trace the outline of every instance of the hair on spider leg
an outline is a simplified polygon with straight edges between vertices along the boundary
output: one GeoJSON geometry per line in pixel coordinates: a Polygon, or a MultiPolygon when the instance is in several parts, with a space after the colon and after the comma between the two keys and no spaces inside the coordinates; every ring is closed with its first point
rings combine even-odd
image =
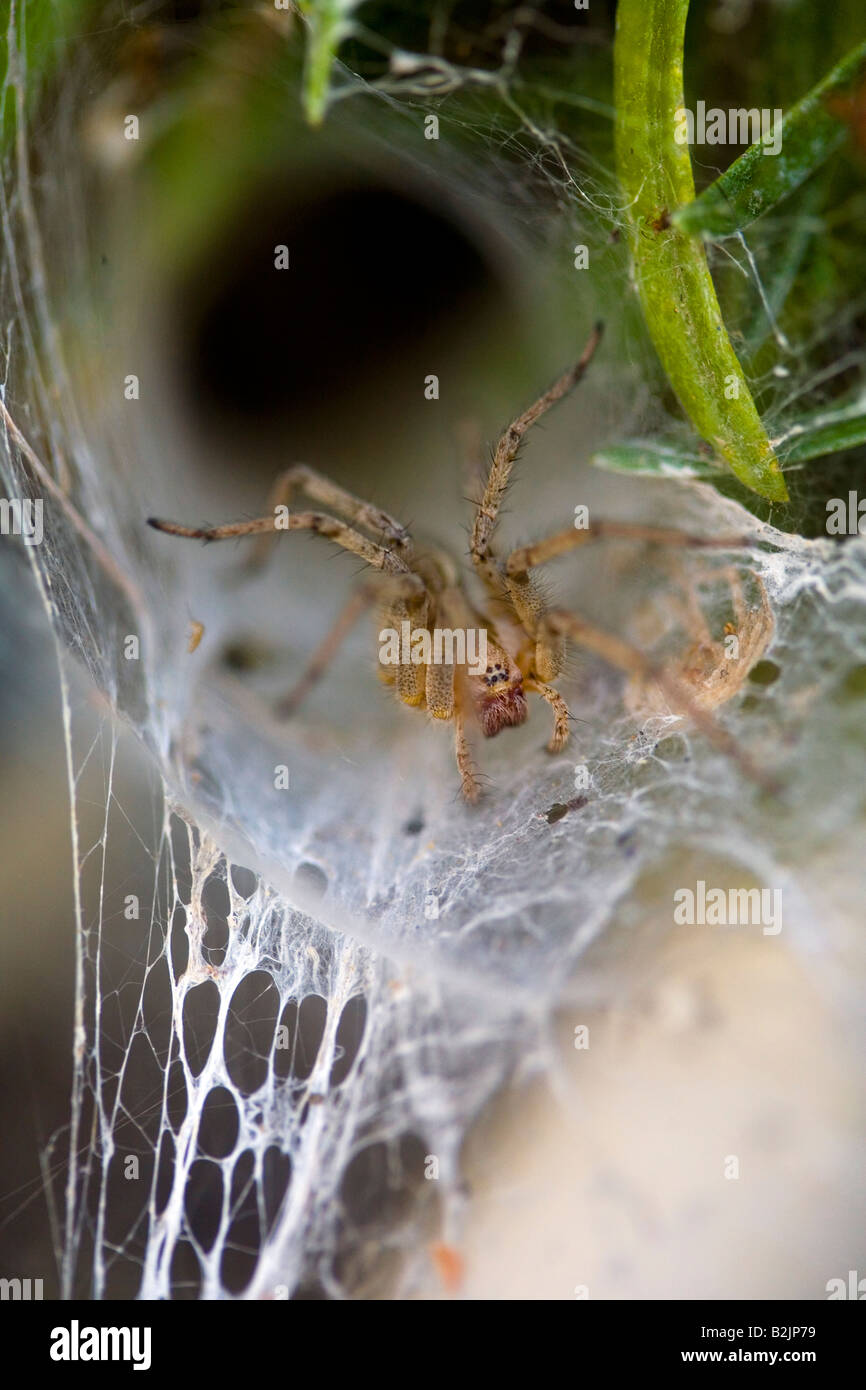
{"type": "Polygon", "coordinates": [[[491,775],[479,769],[477,764],[473,762],[470,767],[471,776],[477,788],[477,795],[471,799],[467,794],[464,787],[457,787],[449,799],[449,804],[460,806],[473,806],[477,801],[487,797],[497,784],[491,775]]]}
{"type": "MultiPolygon", "coordinates": [[[[589,654],[583,653],[575,647],[567,647],[563,660],[561,670],[556,679],[558,685],[563,684],[567,686],[586,685],[590,663],[586,659],[589,654]]],[[[594,668],[599,667],[602,663],[592,663],[594,668]]],[[[581,722],[590,722],[583,719],[581,722]]]]}

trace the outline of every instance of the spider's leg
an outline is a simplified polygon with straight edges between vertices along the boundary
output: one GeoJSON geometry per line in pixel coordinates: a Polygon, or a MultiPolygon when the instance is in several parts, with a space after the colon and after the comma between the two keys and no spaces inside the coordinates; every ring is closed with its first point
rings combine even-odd
{"type": "Polygon", "coordinates": [[[447,720],[454,716],[455,704],[454,686],[455,682],[455,668],[453,663],[430,663],[426,669],[426,683],[425,688],[427,709],[433,718],[447,720]]]}
{"type": "Polygon", "coordinates": [[[496,446],[481,499],[477,507],[470,543],[470,554],[478,573],[489,587],[496,587],[498,568],[491,557],[490,547],[503,499],[509,483],[513,465],[525,433],[547,411],[580,381],[589,364],[601,338],[601,325],[596,325],[578,362],[563,375],[554,385],[508,427],[496,446]]]}
{"type": "Polygon", "coordinates": [[[292,512],[286,519],[285,526],[276,526],[273,515],[242,522],[230,523],[216,527],[194,527],[155,518],[148,518],[148,524],[158,530],[181,537],[209,541],[225,540],[250,535],[269,535],[291,530],[308,530],[323,536],[342,548],[358,556],[374,569],[399,580],[406,592],[422,598],[425,592],[424,580],[409,570],[407,562],[391,549],[374,543],[340,520],[325,513],[315,512],[292,512]]]}
{"type": "Polygon", "coordinates": [[[643,680],[656,682],[674,709],[690,718],[700,731],[724,753],[737,763],[746,775],[770,791],[778,790],[775,780],[756,766],[737,742],[694,698],[681,682],[672,677],[658,664],[627,642],[594,626],[566,610],[551,610],[541,621],[541,634],[568,639],[597,655],[611,665],[643,680]]]}
{"type": "Polygon", "coordinates": [[[280,718],[288,718],[293,715],[310,690],[324,674],[342,644],[358,620],[368,609],[375,597],[372,588],[362,587],[353,593],[338,615],[334,625],[314,652],[300,678],[294,686],[276,705],[275,712],[280,718]]]}
{"type": "Polygon", "coordinates": [[[570,734],[569,721],[570,717],[568,708],[561,694],[555,688],[531,677],[524,680],[524,686],[527,691],[538,693],[551,706],[554,716],[554,730],[547,750],[552,753],[559,752],[568,741],[570,734]]]}
{"type": "Polygon", "coordinates": [[[400,655],[397,662],[379,665],[380,678],[386,683],[394,685],[399,701],[411,707],[418,707],[425,702],[425,669],[423,664],[411,661],[411,634],[415,631],[426,627],[427,601],[426,592],[420,602],[411,595],[408,601],[397,592],[389,602],[383,617],[383,628],[391,630],[398,635],[400,655]],[[410,637],[409,649],[404,660],[403,623],[408,625],[410,637]]]}
{"type": "Polygon", "coordinates": [[[473,768],[468,744],[465,733],[465,726],[463,714],[459,707],[455,707],[454,715],[455,725],[455,756],[461,779],[462,792],[465,799],[473,804],[478,800],[481,788],[473,768]]]}
{"type": "Polygon", "coordinates": [[[533,544],[513,550],[507,558],[505,569],[508,578],[524,577],[528,571],[587,543],[603,539],[620,539],[672,547],[731,550],[750,544],[748,537],[740,535],[708,537],[691,534],[676,529],[649,526],[638,523],[599,520],[582,529],[573,526],[554,533],[533,544]]]}
{"type": "MultiPolygon", "coordinates": [[[[728,579],[737,626],[742,626],[747,614],[747,607],[743,590],[742,576],[734,567],[728,571],[728,579]]],[[[766,591],[762,582],[757,578],[761,599],[761,606],[766,610],[769,606],[766,591]]]]}
{"type": "Polygon", "coordinates": [[[586,529],[569,528],[555,533],[534,544],[516,549],[509,555],[504,568],[504,583],[516,613],[528,634],[536,643],[535,665],[538,676],[546,680],[553,680],[561,669],[564,659],[564,641],[549,629],[543,634],[540,629],[544,608],[540,593],[529,574],[530,570],[589,542],[602,539],[626,539],[669,546],[731,550],[746,544],[747,538],[740,536],[702,537],[668,528],[659,528],[627,523],[598,521],[586,529]]]}
{"type": "MultiPolygon", "coordinates": [[[[268,498],[267,509],[273,517],[279,507],[287,507],[293,495],[299,492],[344,520],[370,531],[392,548],[404,555],[410,551],[411,543],[408,531],[388,513],[353,495],[324,475],[305,465],[295,465],[277,475],[268,498]]],[[[253,550],[248,563],[250,569],[260,567],[268,557],[274,536],[262,535],[253,550]]]]}
{"type": "Polygon", "coordinates": [[[543,596],[535,581],[528,575],[504,579],[506,591],[512,607],[526,633],[534,644],[534,650],[532,670],[527,673],[544,683],[556,679],[564,666],[566,641],[565,637],[542,626],[546,608],[543,596]]]}

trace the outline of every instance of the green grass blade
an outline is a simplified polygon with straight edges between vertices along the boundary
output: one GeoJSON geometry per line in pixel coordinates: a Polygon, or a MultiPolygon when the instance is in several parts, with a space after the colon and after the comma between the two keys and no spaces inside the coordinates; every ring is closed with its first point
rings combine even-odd
{"type": "Polygon", "coordinates": [[[307,24],[307,55],[303,83],[303,99],[307,120],[314,126],[321,124],[328,106],[331,73],[338,49],[351,30],[350,16],[362,0],[299,0],[299,9],[307,24]]]}
{"type": "Polygon", "coordinates": [[[858,446],[866,443],[866,395],[861,395],[845,404],[823,408],[790,422],[775,442],[779,453],[788,462],[799,463],[858,446]]]}
{"type": "Polygon", "coordinates": [[[711,478],[719,474],[720,466],[700,454],[679,444],[663,440],[637,440],[626,444],[608,447],[596,452],[591,461],[593,465],[606,471],[641,476],[676,478],[711,478]]]}
{"type": "MultiPolygon", "coordinates": [[[[789,421],[773,440],[774,449],[786,464],[798,464],[866,444],[866,395],[861,394],[846,403],[821,408],[789,421]]],[[[591,460],[593,465],[606,471],[645,477],[718,479],[721,467],[699,451],[696,440],[692,445],[680,440],[663,438],[652,440],[635,440],[597,450],[591,460]]]]}
{"type": "Polygon", "coordinates": [[[784,479],[724,325],[702,243],[669,224],[670,211],[694,200],[694,184],[688,147],[675,143],[676,112],[683,107],[683,39],[689,0],[619,0],[615,46],[616,151],[618,174],[627,205],[630,249],[645,322],[669,380],[694,427],[747,487],[771,501],[788,500],[784,479]]]}
{"type": "Polygon", "coordinates": [[[747,226],[795,190],[845,142],[849,134],[845,119],[848,102],[866,77],[866,41],[853,49],[829,74],[786,114],[782,122],[781,145],[778,155],[767,154],[761,140],[751,145],[726,171],[699,196],[673,213],[673,222],[688,234],[721,237],[733,234],[747,226]]]}
{"type": "Polygon", "coordinates": [[[11,147],[17,126],[15,82],[20,68],[27,106],[32,106],[38,97],[41,85],[58,67],[65,45],[76,30],[86,26],[92,5],[83,0],[55,0],[51,3],[18,3],[13,11],[11,0],[0,0],[0,143],[0,153],[5,155],[11,147]]]}

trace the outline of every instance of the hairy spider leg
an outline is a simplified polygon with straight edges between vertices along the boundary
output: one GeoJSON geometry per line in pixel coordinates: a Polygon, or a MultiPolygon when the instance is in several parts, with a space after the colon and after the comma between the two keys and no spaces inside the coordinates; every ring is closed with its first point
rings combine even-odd
{"type": "MultiPolygon", "coordinates": [[[[572,390],[582,379],[601,340],[603,326],[596,324],[578,361],[521,415],[512,422],[498,441],[491,462],[485,486],[477,508],[470,540],[470,553],[475,569],[494,601],[501,601],[510,590],[503,567],[493,554],[492,541],[517,455],[526,432],[554,405],[572,390]]],[[[543,682],[550,680],[561,668],[564,657],[564,643],[549,636],[552,650],[537,652],[535,674],[543,682]]],[[[523,610],[533,624],[530,634],[538,645],[536,620],[543,610],[543,602],[529,579],[519,587],[523,610]]],[[[517,610],[522,623],[525,619],[517,610]]]]}
{"type": "Polygon", "coordinates": [[[240,522],[229,523],[216,527],[193,527],[167,520],[148,518],[148,525],[167,534],[210,542],[254,535],[282,534],[294,530],[308,530],[323,536],[342,548],[356,555],[373,568],[390,577],[399,579],[406,593],[423,597],[425,588],[423,580],[411,571],[403,558],[387,547],[376,544],[337,518],[318,512],[289,513],[285,527],[276,527],[273,515],[240,522]]]}
{"type": "Polygon", "coordinates": [[[699,704],[681,682],[672,677],[657,663],[627,642],[587,622],[568,610],[559,609],[548,612],[542,620],[542,629],[553,635],[566,638],[597,655],[609,664],[646,682],[655,681],[673,707],[690,718],[712,743],[739,765],[745,774],[771,792],[778,792],[778,783],[763,770],[759,769],[731,735],[699,704]]]}
{"type": "Polygon", "coordinates": [[[607,539],[621,539],[670,547],[729,550],[741,547],[748,542],[744,536],[704,537],[668,528],[654,527],[637,523],[611,522],[599,520],[584,528],[571,527],[554,533],[535,543],[512,550],[505,563],[505,584],[515,610],[530,636],[536,641],[535,670],[539,678],[546,681],[553,680],[561,671],[565,654],[563,641],[550,639],[549,633],[542,635],[540,623],[544,615],[544,605],[540,592],[529,576],[529,571],[585,544],[607,539]]]}
{"type": "MultiPolygon", "coordinates": [[[[299,492],[344,520],[370,531],[390,548],[404,555],[411,551],[411,539],[407,530],[387,512],[353,495],[326,476],[306,465],[293,465],[275,478],[266,507],[273,517],[278,507],[288,507],[293,495],[299,492]]],[[[267,560],[276,532],[272,536],[262,535],[256,544],[247,563],[248,569],[258,569],[267,560]]]]}

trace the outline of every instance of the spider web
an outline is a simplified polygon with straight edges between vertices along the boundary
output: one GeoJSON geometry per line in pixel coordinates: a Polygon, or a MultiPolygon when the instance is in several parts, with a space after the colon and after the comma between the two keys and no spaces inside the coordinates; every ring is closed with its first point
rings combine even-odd
{"type": "MultiPolygon", "coordinates": [[[[314,643],[341,583],[325,560],[292,557],[244,589],[224,584],[238,556],[156,546],[141,524],[156,498],[170,498],[178,516],[218,505],[177,480],[143,418],[134,428],[101,400],[108,344],[92,270],[94,230],[85,213],[75,112],[83,97],[82,65],[61,81],[49,123],[23,129],[4,187],[5,470],[8,495],[43,499],[45,540],[27,551],[57,643],[66,731],[76,877],[77,976],[74,1085],[69,1132],[55,1139],[48,1159],[66,1179],[53,1184],[64,1295],[168,1297],[407,1295],[425,1285],[432,1239],[458,1244],[468,1199],[461,1182],[460,1151],[475,1120],[508,1079],[556,1073],[553,1018],[579,1001],[605,1002],[629,936],[610,932],[647,870],[670,854],[708,853],[785,892],[785,939],[822,968],[825,986],[851,1008],[830,947],[863,893],[854,829],[862,811],[862,708],[857,683],[866,665],[866,540],[806,542],[774,532],[705,485],[584,478],[574,497],[572,414],[551,427],[540,446],[551,480],[534,502],[519,485],[520,524],[529,535],[569,515],[576,501],[603,499],[607,511],[716,532],[751,530],[747,566],[763,580],[775,617],[773,684],[737,695],[721,718],[745,746],[778,748],[786,802],[773,817],[737,768],[669,712],[638,718],[624,711],[620,680],[584,661],[566,693],[578,718],[574,756],[552,761],[540,753],[538,727],[484,753],[493,791],[477,812],[458,805],[448,739],[374,697],[357,693],[368,647],[359,635],[339,658],[329,688],[300,722],[276,728],[267,716],[269,684],[236,680],[212,662],[194,667],[185,647],[192,613],[216,647],[256,616],[264,633],[285,642],[285,591],[298,595],[288,636],[295,668],[314,643]],[[136,816],[117,782],[128,741],[141,750],[148,788],[136,816]],[[580,975],[579,965],[604,936],[611,938],[612,973],[580,975]],[[62,327],[60,294],[87,339],[86,355],[62,327]],[[574,799],[582,766],[591,782],[580,807],[556,818],[574,799]],[[274,785],[279,767],[289,769],[288,791],[274,785]]],[[[542,184],[560,216],[552,239],[560,249],[586,228],[619,226],[611,174],[557,132],[524,118],[506,80],[510,121],[463,115],[488,199],[504,167],[521,182],[507,216],[529,243],[538,232],[531,191],[542,184]]],[[[612,381],[596,373],[602,430],[630,394],[630,418],[651,428],[660,414],[646,383],[649,350],[635,339],[612,381]]],[[[412,113],[416,96],[405,62],[384,93],[363,95],[345,70],[333,120],[357,120],[358,102],[393,103],[412,113]]],[[[814,394],[818,368],[795,360],[779,403],[814,394]]],[[[647,582],[623,559],[619,602],[625,607],[647,582]]],[[[27,86],[26,54],[17,54],[6,80],[13,93],[27,86]]],[[[564,602],[576,600],[580,575],[562,581],[564,602]]],[[[610,598],[600,605],[610,623],[626,621],[610,598]]],[[[472,87],[472,73],[452,70],[455,91],[472,87]]],[[[622,271],[607,293],[626,293],[622,271]]]]}

